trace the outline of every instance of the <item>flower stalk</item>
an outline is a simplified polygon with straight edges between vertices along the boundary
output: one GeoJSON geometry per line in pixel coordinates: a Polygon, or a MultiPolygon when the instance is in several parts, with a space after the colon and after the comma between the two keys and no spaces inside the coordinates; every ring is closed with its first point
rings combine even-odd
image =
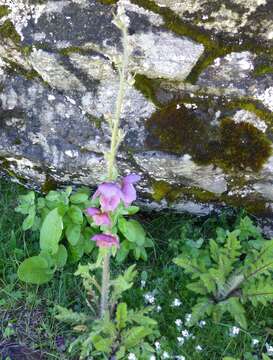
{"type": "MultiPolygon", "coordinates": [[[[122,34],[123,53],[122,57],[121,64],[117,64],[118,66],[120,80],[119,81],[119,87],[114,118],[109,121],[111,132],[112,132],[110,150],[106,155],[107,169],[107,181],[116,181],[118,173],[116,167],[116,158],[118,149],[120,144],[123,139],[123,135],[121,129],[119,128],[122,109],[124,101],[126,88],[128,80],[129,47],[128,40],[128,30],[129,20],[125,13],[125,10],[120,0],[118,4],[118,10],[113,22],[121,30],[122,34]]],[[[100,312],[101,319],[104,315],[109,308],[109,299],[110,277],[110,266],[111,248],[107,248],[103,258],[101,295],[100,312]]]]}

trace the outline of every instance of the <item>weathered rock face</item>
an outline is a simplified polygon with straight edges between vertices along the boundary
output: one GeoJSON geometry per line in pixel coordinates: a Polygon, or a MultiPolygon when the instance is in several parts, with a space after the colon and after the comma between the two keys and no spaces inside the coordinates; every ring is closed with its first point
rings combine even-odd
{"type": "MultiPolygon", "coordinates": [[[[208,212],[215,206],[224,204],[244,206],[255,213],[270,214],[273,209],[273,157],[272,153],[273,113],[273,0],[234,0],[228,1],[202,0],[175,1],[171,0],[128,0],[125,5],[130,19],[130,42],[134,50],[130,63],[130,70],[135,76],[135,84],[128,87],[122,117],[122,125],[126,134],[119,156],[119,169],[122,174],[132,171],[143,174],[139,188],[142,202],[154,208],[170,207],[200,213],[208,212]]],[[[102,0],[0,0],[0,159],[2,171],[12,175],[22,182],[47,189],[55,184],[76,184],[94,185],[105,176],[105,167],[103,153],[109,145],[110,136],[106,119],[114,110],[119,82],[116,65],[122,50],[119,30],[111,23],[116,1],[102,0]]]]}

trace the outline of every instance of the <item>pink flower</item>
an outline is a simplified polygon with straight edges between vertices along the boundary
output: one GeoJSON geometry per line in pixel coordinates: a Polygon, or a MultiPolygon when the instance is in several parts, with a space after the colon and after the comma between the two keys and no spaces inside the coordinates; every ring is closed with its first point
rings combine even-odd
{"type": "Polygon", "coordinates": [[[87,214],[92,217],[96,225],[101,226],[99,225],[104,225],[111,226],[111,222],[110,218],[108,214],[104,212],[102,212],[98,209],[93,207],[89,208],[87,208],[86,211],[87,214]]]}
{"type": "Polygon", "coordinates": [[[108,247],[115,246],[119,247],[119,239],[116,235],[106,234],[97,234],[91,238],[91,240],[96,241],[96,245],[99,247],[108,247]]]}
{"type": "Polygon", "coordinates": [[[105,212],[114,211],[117,207],[122,199],[123,195],[120,188],[116,183],[110,182],[107,182],[100,184],[97,190],[93,196],[93,198],[95,198],[99,196],[102,209],[105,212]]]}
{"type": "Polygon", "coordinates": [[[136,200],[136,191],[133,185],[135,183],[139,181],[140,180],[140,176],[135,174],[131,174],[125,177],[124,177],[121,184],[122,198],[125,204],[125,206],[127,206],[131,205],[132,202],[136,200]]]}

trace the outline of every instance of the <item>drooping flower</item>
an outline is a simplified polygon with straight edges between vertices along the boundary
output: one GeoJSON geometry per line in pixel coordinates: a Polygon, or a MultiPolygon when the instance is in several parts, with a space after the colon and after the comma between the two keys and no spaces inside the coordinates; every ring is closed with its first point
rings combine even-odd
{"type": "Polygon", "coordinates": [[[121,188],[123,198],[122,196],[122,198],[125,204],[125,206],[127,206],[131,205],[132,202],[136,200],[136,191],[133,185],[134,184],[140,180],[140,176],[135,174],[131,174],[127,176],[126,176],[122,179],[121,188]]]}
{"type": "Polygon", "coordinates": [[[101,226],[99,225],[104,225],[111,226],[111,222],[110,218],[108,214],[104,212],[101,212],[98,208],[90,207],[92,208],[87,208],[86,211],[87,214],[92,217],[96,225],[101,226]]]}
{"type": "Polygon", "coordinates": [[[103,211],[106,212],[113,211],[116,209],[120,202],[123,198],[123,194],[120,188],[116,183],[112,182],[105,182],[100,185],[99,186],[97,190],[93,196],[93,198],[95,198],[99,197],[101,206],[103,211]]]}
{"type": "Polygon", "coordinates": [[[91,240],[96,241],[96,245],[99,247],[109,247],[114,246],[119,247],[119,239],[116,235],[106,234],[97,234],[91,238],[91,240]]]}

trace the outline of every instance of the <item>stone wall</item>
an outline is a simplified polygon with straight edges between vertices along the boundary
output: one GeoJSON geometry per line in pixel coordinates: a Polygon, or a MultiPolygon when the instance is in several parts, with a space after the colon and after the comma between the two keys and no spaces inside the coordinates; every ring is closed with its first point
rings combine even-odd
{"type": "MultiPolygon", "coordinates": [[[[126,136],[119,155],[119,167],[122,174],[132,171],[142,174],[139,190],[142,204],[158,209],[167,207],[199,213],[207,213],[213,208],[224,204],[242,206],[258,214],[271,214],[273,207],[273,158],[272,154],[273,114],[273,0],[189,0],[185,1],[163,0],[128,0],[125,5],[130,19],[129,39],[134,49],[129,68],[135,77],[135,84],[127,89],[126,100],[122,115],[122,123],[126,136]]],[[[0,160],[2,172],[10,174],[20,182],[47,190],[52,187],[69,183],[94,185],[104,177],[103,151],[109,146],[109,133],[106,118],[114,109],[118,86],[117,62],[122,51],[119,30],[111,23],[116,1],[106,0],[0,0],[0,160]]]]}

